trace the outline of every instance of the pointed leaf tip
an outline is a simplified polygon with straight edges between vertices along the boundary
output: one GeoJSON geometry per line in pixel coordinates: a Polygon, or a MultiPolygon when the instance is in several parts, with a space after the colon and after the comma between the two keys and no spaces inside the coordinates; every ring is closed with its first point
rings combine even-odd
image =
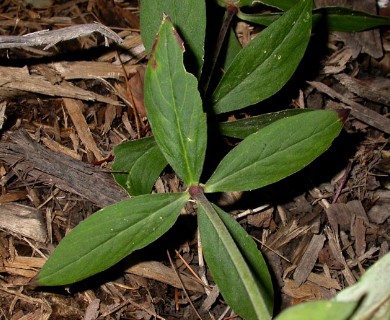
{"type": "Polygon", "coordinates": [[[205,32],[206,28],[206,0],[181,0],[179,6],[177,0],[167,0],[163,1],[149,0],[141,0],[141,6],[140,20],[141,28],[141,35],[146,52],[150,57],[155,39],[155,37],[161,24],[162,17],[164,12],[168,16],[174,26],[179,26],[178,31],[185,44],[187,53],[185,59],[189,72],[194,74],[199,79],[203,64],[205,32]]]}
{"type": "Polygon", "coordinates": [[[184,53],[185,49],[184,42],[174,26],[171,19],[168,14],[164,13],[163,16],[163,24],[167,19],[171,25],[172,29],[172,33],[177,40],[179,46],[182,50],[184,53]]]}
{"type": "MultiPolygon", "coordinates": [[[[185,49],[184,42],[176,30],[169,15],[164,12],[162,22],[160,28],[164,23],[168,22],[170,25],[172,29],[172,33],[177,40],[179,46],[182,50],[184,53],[185,49]]],[[[155,51],[158,46],[159,41],[161,36],[160,33],[158,33],[153,44],[150,57],[151,66],[153,70],[156,70],[157,66],[157,62],[155,58],[155,51]]]]}

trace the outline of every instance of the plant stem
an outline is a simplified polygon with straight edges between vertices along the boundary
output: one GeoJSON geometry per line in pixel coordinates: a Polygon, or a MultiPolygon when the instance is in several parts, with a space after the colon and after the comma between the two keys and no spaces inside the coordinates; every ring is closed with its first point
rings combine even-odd
{"type": "Polygon", "coordinates": [[[214,50],[213,57],[211,62],[210,69],[206,76],[204,80],[203,91],[205,98],[209,93],[209,85],[214,72],[215,67],[218,60],[223,43],[230,25],[233,18],[237,13],[238,11],[237,7],[233,5],[229,5],[226,9],[224,17],[224,20],[219,33],[214,50]]]}

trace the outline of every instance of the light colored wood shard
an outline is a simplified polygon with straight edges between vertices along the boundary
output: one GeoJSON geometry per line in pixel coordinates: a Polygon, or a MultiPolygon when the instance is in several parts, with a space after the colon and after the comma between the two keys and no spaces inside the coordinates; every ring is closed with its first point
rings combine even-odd
{"type": "Polygon", "coordinates": [[[72,120],[80,139],[89,151],[90,150],[94,155],[98,162],[104,158],[98,148],[86,121],[82,112],[83,106],[82,102],[77,100],[65,98],[63,98],[64,104],[72,120]]]}
{"type": "Polygon", "coordinates": [[[124,74],[123,67],[128,74],[134,74],[136,71],[137,65],[129,65],[123,66],[110,64],[105,62],[83,61],[77,61],[73,62],[65,61],[60,62],[52,63],[51,67],[55,69],[65,80],[80,79],[112,78],[117,79],[124,77],[123,72],[124,74]]]}
{"type": "Polygon", "coordinates": [[[49,96],[73,98],[90,101],[97,101],[116,105],[120,105],[120,103],[108,97],[103,96],[93,92],[85,90],[71,84],[71,83],[64,81],[58,84],[53,84],[43,76],[31,74],[30,73],[27,67],[22,68],[10,67],[0,67],[0,95],[3,97],[10,97],[19,95],[24,92],[41,94],[49,96]]]}
{"type": "Polygon", "coordinates": [[[16,203],[7,203],[5,204],[0,204],[0,228],[7,230],[15,234],[32,239],[39,242],[46,242],[47,234],[45,224],[43,220],[43,217],[40,211],[32,207],[27,206],[16,203]]]}

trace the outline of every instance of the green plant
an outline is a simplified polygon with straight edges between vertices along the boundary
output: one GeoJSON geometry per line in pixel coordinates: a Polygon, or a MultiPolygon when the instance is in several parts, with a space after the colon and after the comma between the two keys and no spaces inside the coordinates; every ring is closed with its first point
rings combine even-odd
{"type": "MultiPolygon", "coordinates": [[[[212,94],[207,94],[207,81],[199,85],[202,74],[206,23],[206,7],[203,0],[183,0],[178,8],[173,1],[142,0],[141,27],[146,50],[150,53],[145,80],[145,100],[148,117],[154,136],[121,144],[115,148],[116,159],[113,170],[126,170],[129,174],[114,174],[116,181],[134,197],[104,208],[81,223],[66,236],[49,258],[35,280],[37,285],[50,286],[70,284],[105,270],[136,250],[141,249],[157,239],[170,229],[189,200],[195,201],[198,208],[198,225],[207,264],[225,299],[237,314],[246,319],[271,319],[273,311],[273,289],[267,266],[254,241],[232,217],[207,199],[205,193],[252,190],[274,183],[302,169],[325,151],[339,133],[347,114],[342,111],[306,111],[288,110],[229,123],[207,123],[206,113],[219,114],[240,109],[268,98],[280,90],[294,73],[303,56],[310,38],[312,23],[312,0],[299,1],[256,37],[246,48],[238,50],[234,41],[228,46],[229,60],[224,62],[228,67],[212,94]],[[212,175],[201,182],[208,139],[208,126],[212,126],[223,134],[243,139],[219,164],[212,175]],[[157,178],[168,163],[187,186],[185,191],[171,194],[149,194],[157,178]],[[190,67],[191,74],[185,68],[186,62],[190,67]],[[185,44],[189,50],[184,54],[185,44]],[[161,21],[162,12],[167,12],[161,21]]],[[[229,1],[227,7],[227,18],[237,12],[237,6],[251,4],[244,1],[233,4],[229,1]]]]}

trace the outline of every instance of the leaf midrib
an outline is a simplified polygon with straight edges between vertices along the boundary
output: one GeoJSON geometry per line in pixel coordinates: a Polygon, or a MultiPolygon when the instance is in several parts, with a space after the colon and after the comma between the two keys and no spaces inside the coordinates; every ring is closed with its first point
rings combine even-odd
{"type": "MultiPolygon", "coordinates": [[[[284,37],[282,42],[278,43],[280,44],[273,49],[257,67],[257,68],[253,69],[249,72],[246,73],[241,82],[241,83],[248,82],[248,79],[250,79],[253,73],[254,73],[262,66],[269,62],[273,55],[274,55],[279,52],[281,46],[284,45],[285,41],[286,41],[286,37],[284,37]]],[[[213,103],[215,104],[220,103],[226,98],[230,96],[230,92],[235,90],[233,89],[226,94],[221,97],[213,99],[213,103]]],[[[293,33],[295,29],[297,29],[299,24],[298,23],[294,23],[293,28],[290,29],[287,35],[288,36],[289,36],[293,33]]],[[[303,15],[307,12],[305,11],[301,11],[301,13],[296,20],[297,21],[301,19],[302,15],[303,15]]],[[[218,88],[219,90],[219,84],[215,90],[217,92],[218,88]]],[[[299,28],[303,28],[300,25],[299,28]]]]}
{"type": "MultiPolygon", "coordinates": [[[[194,180],[190,164],[187,150],[188,151],[185,145],[184,140],[182,128],[180,122],[180,117],[178,114],[178,109],[176,101],[174,92],[173,81],[170,81],[171,96],[172,98],[174,115],[177,128],[178,128],[179,139],[180,143],[183,153],[185,165],[189,180],[188,183],[190,184],[194,182],[193,180],[194,180]]],[[[185,70],[182,70],[184,72],[185,86],[185,92],[183,100],[184,103],[186,101],[187,93],[187,85],[188,75],[185,70]]],[[[169,73],[171,80],[173,79],[173,75],[172,70],[171,63],[168,64],[169,69],[169,73]]],[[[167,45],[166,48],[166,56],[169,56],[168,47],[167,45]]],[[[184,65],[183,68],[184,69],[184,65]]]]}
{"type": "MultiPolygon", "coordinates": [[[[274,152],[258,161],[252,163],[240,169],[236,169],[234,173],[229,175],[224,178],[220,179],[217,183],[211,184],[211,186],[220,185],[221,184],[225,181],[231,179],[232,176],[236,176],[240,174],[244,171],[249,169],[255,166],[259,165],[259,162],[262,162],[274,156],[279,152],[274,152]]],[[[306,141],[306,140],[315,138],[319,135],[323,134],[323,132],[319,131],[318,131],[313,135],[311,135],[306,138],[295,143],[289,146],[281,152],[285,152],[299,144],[306,141]]],[[[327,128],[334,125],[335,124],[337,124],[337,120],[326,127],[326,128],[321,129],[322,131],[327,128]]],[[[209,189],[211,187],[207,186],[207,182],[206,185],[209,189]]]]}
{"type": "MultiPolygon", "coordinates": [[[[234,241],[226,227],[220,218],[214,207],[208,202],[201,204],[206,214],[213,226],[220,239],[224,245],[241,279],[247,279],[251,278],[253,281],[248,284],[248,281],[242,281],[253,306],[257,316],[261,319],[263,315],[262,313],[259,314],[256,306],[259,301],[256,299],[256,295],[252,295],[252,290],[256,291],[258,296],[261,296],[261,293],[258,289],[256,285],[251,285],[256,283],[256,282],[252,273],[249,269],[238,249],[234,241]],[[224,232],[219,232],[222,230],[224,232]]],[[[260,299],[262,303],[262,310],[268,310],[267,307],[262,299],[260,299]]]]}
{"type": "MultiPolygon", "coordinates": [[[[178,197],[180,198],[176,198],[173,202],[168,202],[167,204],[160,208],[152,214],[143,219],[137,221],[136,223],[124,228],[118,232],[114,235],[109,237],[105,240],[101,242],[92,249],[86,254],[80,257],[75,261],[71,261],[60,269],[55,272],[49,275],[45,277],[50,279],[50,278],[54,277],[59,273],[61,274],[63,271],[75,264],[79,263],[80,261],[89,257],[92,255],[103,246],[112,241],[114,241],[120,237],[123,233],[127,231],[131,228],[132,229],[136,226],[143,222],[147,219],[149,220],[163,210],[172,205],[173,205],[183,197],[178,197]]],[[[137,250],[136,248],[128,253],[129,254],[135,250],[137,250]]],[[[185,195],[184,192],[182,196],[185,195]]]]}

